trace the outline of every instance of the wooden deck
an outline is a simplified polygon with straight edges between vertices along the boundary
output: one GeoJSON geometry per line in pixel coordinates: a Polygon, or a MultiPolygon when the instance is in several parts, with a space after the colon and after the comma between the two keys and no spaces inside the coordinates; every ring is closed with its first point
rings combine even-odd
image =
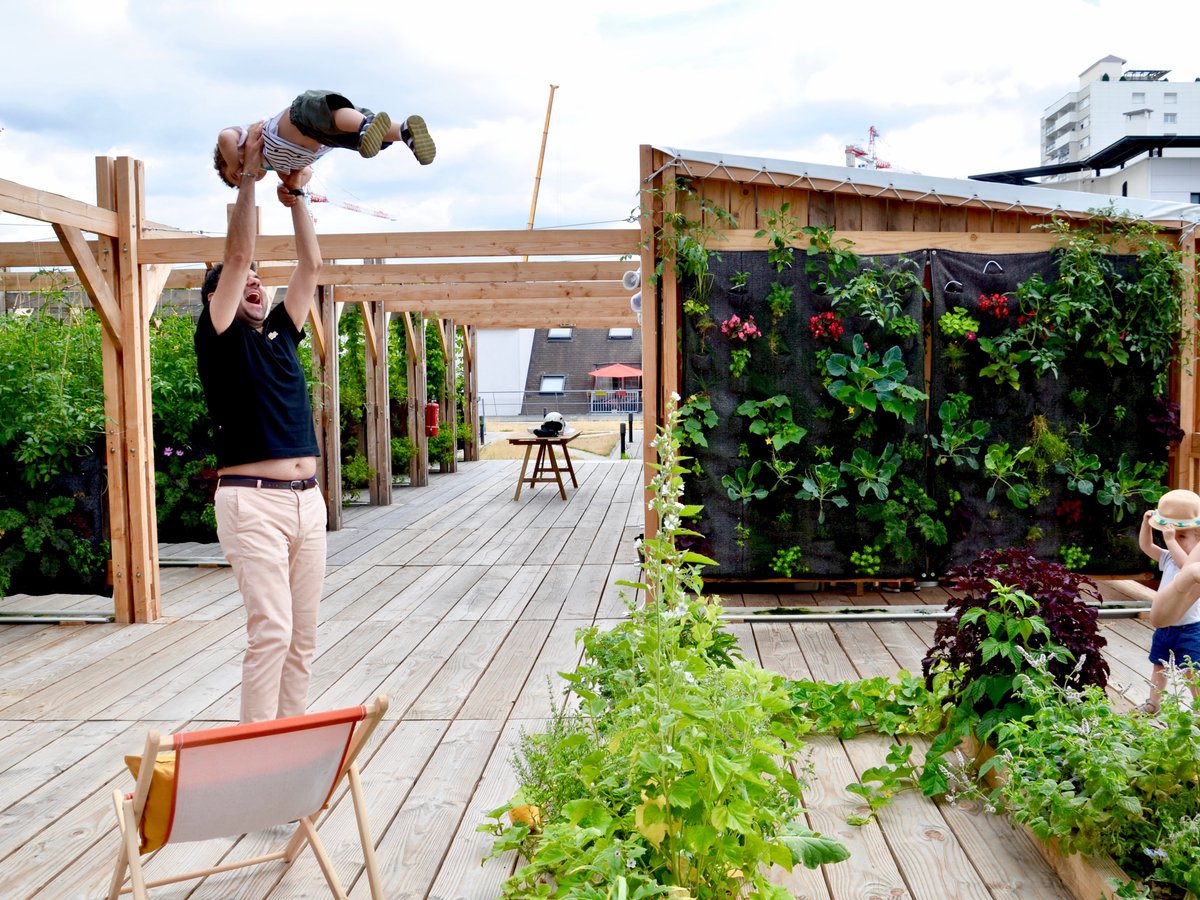
{"type": "MultiPolygon", "coordinates": [[[[554,486],[539,486],[513,501],[519,461],[467,463],[454,475],[431,475],[429,488],[398,490],[390,508],[351,507],[342,531],[330,534],[329,565],[310,709],[327,709],[363,703],[381,690],[391,695],[391,711],[364,756],[363,777],[388,898],[494,898],[514,859],[482,861],[491,841],[475,830],[487,811],[506,802],[517,785],[509,761],[522,729],[537,729],[549,710],[547,679],[577,664],[576,629],[593,622],[619,619],[626,609],[613,582],[638,575],[633,539],[642,529],[641,464],[636,461],[576,462],[581,485],[563,502],[554,486]]],[[[113,787],[131,787],[122,756],[140,752],[148,728],[170,731],[235,721],[244,626],[241,601],[226,566],[163,566],[164,620],[153,625],[0,625],[0,893],[7,898],[92,898],[104,896],[118,840],[110,798],[113,787]]],[[[778,873],[799,898],[1062,898],[1067,893],[1023,834],[978,809],[948,807],[909,795],[881,812],[879,823],[855,829],[844,821],[860,804],[843,787],[884,758],[886,739],[871,735],[847,742],[821,737],[811,741],[814,776],[805,800],[811,827],[838,836],[853,851],[850,861],[815,872],[778,873]]],[[[760,623],[731,625],[747,655],[786,675],[838,680],[917,669],[935,628],[933,621],[871,623],[760,623]]],[[[279,863],[158,890],[161,898],[292,898],[329,896],[317,866],[308,854],[285,871],[279,863]]],[[[1104,622],[1114,683],[1130,685],[1133,703],[1144,699],[1150,627],[1122,618],[1104,622]]],[[[265,852],[283,840],[283,833],[167,848],[147,865],[149,878],[168,860],[172,870],[265,852]]],[[[353,897],[367,897],[349,803],[339,798],[319,829],[353,897]]],[[[937,588],[916,593],[810,594],[784,599],[843,604],[945,603],[946,593],[937,588]]],[[[62,596],[5,598],[2,609],[111,611],[107,598],[62,596]]],[[[215,547],[164,546],[163,557],[212,557],[215,547]]],[[[726,595],[727,605],[779,605],[778,595],[726,595]]]]}

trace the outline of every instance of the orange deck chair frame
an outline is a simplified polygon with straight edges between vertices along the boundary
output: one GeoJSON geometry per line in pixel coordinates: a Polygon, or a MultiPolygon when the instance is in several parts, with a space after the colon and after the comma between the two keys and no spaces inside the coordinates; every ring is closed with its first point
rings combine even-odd
{"type": "Polygon", "coordinates": [[[130,891],[137,898],[146,898],[149,888],[277,860],[290,864],[307,844],[311,847],[335,898],[347,897],[313,823],[329,802],[344,777],[348,780],[372,899],[383,898],[356,759],[388,707],[387,697],[381,694],[369,705],[275,720],[165,735],[150,731],[142,757],[126,757],[131,769],[137,772],[137,785],[130,795],[114,789],[113,798],[121,833],[121,846],[109,893],[110,900],[130,891]],[[297,829],[282,851],[146,882],[141,857],[162,845],[240,835],[297,821],[297,829]]]}

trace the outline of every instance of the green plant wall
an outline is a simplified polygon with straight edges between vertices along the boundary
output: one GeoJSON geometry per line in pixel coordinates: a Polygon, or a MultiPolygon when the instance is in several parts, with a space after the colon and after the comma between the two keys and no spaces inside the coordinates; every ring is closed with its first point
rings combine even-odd
{"type": "Polygon", "coordinates": [[[704,277],[683,277],[682,436],[691,458],[687,500],[704,506],[699,548],[721,563],[713,575],[746,579],[920,578],[970,560],[986,547],[1027,546],[1039,557],[1059,560],[1078,570],[1117,574],[1147,569],[1135,543],[1141,514],[1165,489],[1166,463],[1179,416],[1165,394],[1180,322],[1179,259],[1135,225],[1121,234],[1140,252],[1112,254],[1108,238],[1070,237],[1056,252],[994,256],[930,251],[875,258],[857,257],[832,232],[806,228],[811,250],[744,252],[709,253],[704,277]]]}

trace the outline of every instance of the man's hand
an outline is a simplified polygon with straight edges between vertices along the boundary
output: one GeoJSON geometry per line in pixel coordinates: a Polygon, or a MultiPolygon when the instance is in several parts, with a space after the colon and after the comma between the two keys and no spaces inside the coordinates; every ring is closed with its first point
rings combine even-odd
{"type": "Polygon", "coordinates": [[[298,190],[294,192],[285,185],[282,181],[277,187],[277,196],[282,205],[288,208],[294,207],[298,203],[302,202],[303,192],[298,190]]]}
{"type": "MultiPolygon", "coordinates": [[[[240,183],[242,175],[252,176],[255,183],[265,175],[262,156],[264,143],[262,133],[264,122],[257,122],[249,127],[243,149],[242,162],[242,170],[238,175],[240,183]]],[[[243,180],[249,181],[250,177],[243,180]]]]}

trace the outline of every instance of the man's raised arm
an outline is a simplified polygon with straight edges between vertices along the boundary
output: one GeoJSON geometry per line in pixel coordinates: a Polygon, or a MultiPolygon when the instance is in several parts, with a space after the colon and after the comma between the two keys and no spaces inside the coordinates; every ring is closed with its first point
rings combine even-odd
{"type": "Polygon", "coordinates": [[[297,262],[289,281],[284,303],[286,310],[298,329],[303,328],[313,301],[322,264],[319,245],[312,220],[303,195],[290,194],[282,183],[278,189],[280,200],[291,209],[297,254],[297,262]]]}
{"type": "Polygon", "coordinates": [[[210,312],[214,328],[219,333],[224,332],[232,322],[243,297],[254,254],[257,227],[255,201],[256,175],[261,165],[263,141],[261,122],[250,127],[244,149],[244,171],[236,174],[238,184],[238,194],[228,226],[224,250],[222,272],[210,302],[210,312]]]}

